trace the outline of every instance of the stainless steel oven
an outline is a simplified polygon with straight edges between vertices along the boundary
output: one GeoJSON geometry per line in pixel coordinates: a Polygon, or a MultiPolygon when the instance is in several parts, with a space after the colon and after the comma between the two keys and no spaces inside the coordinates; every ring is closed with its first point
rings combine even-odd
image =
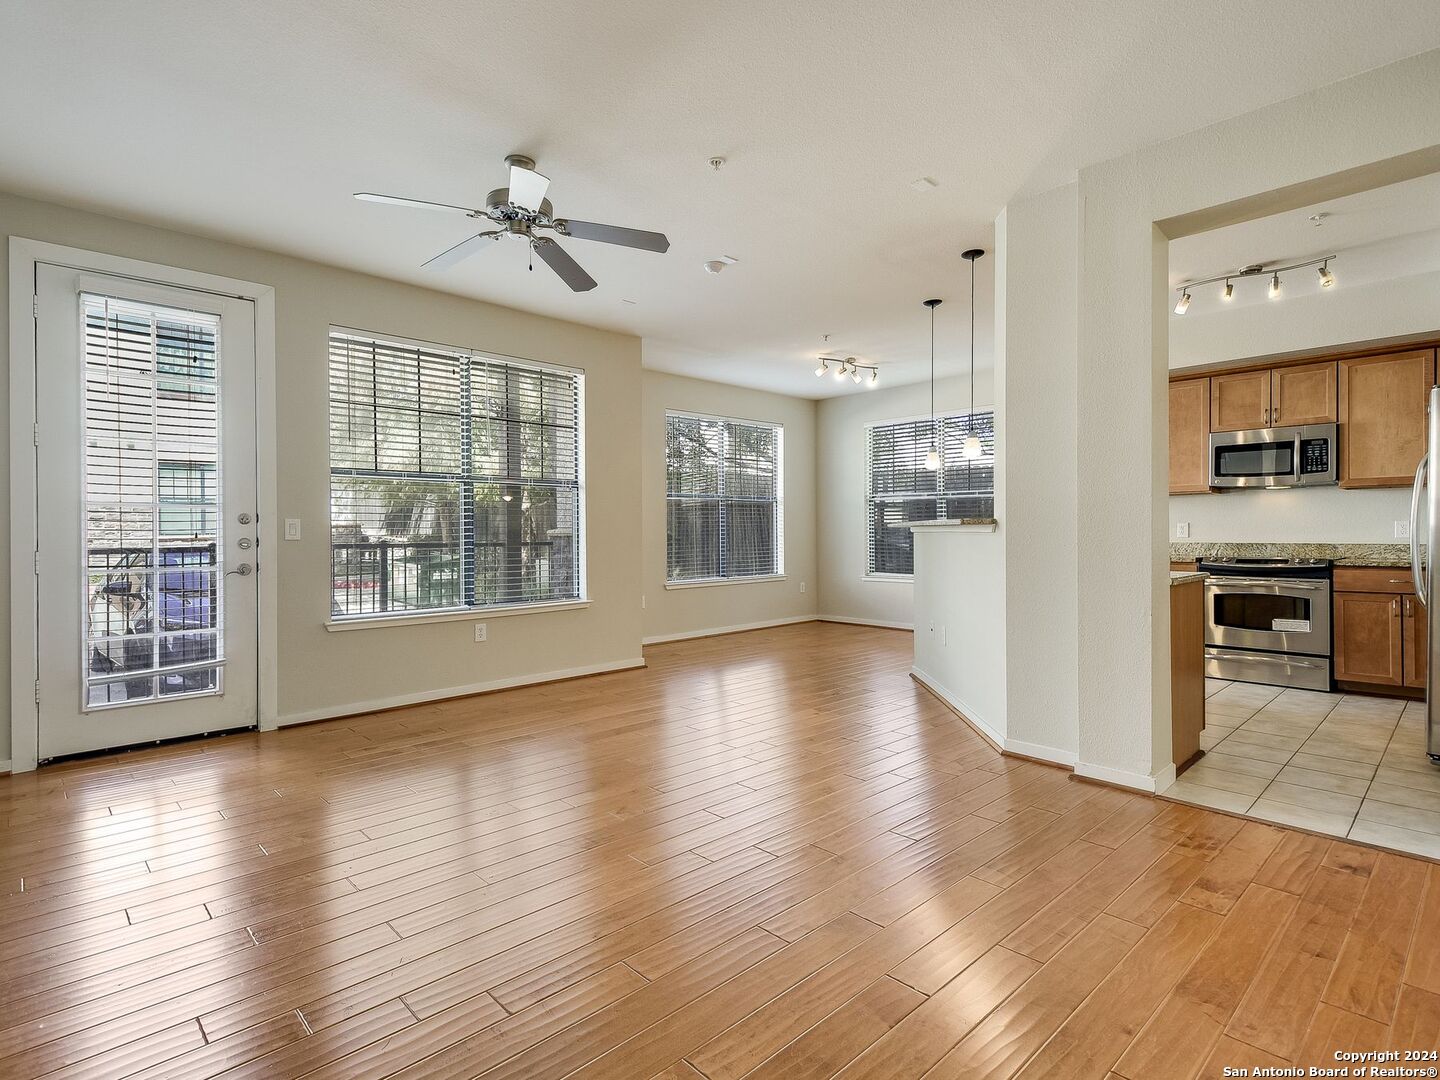
{"type": "Polygon", "coordinates": [[[1338,482],[1337,424],[1313,425],[1212,433],[1209,438],[1210,486],[1217,488],[1286,487],[1334,484],[1338,482]]]}
{"type": "Polygon", "coordinates": [[[1323,560],[1231,560],[1200,563],[1200,569],[1211,575],[1205,580],[1206,672],[1212,677],[1321,690],[1331,689],[1331,658],[1332,564],[1323,560]]]}

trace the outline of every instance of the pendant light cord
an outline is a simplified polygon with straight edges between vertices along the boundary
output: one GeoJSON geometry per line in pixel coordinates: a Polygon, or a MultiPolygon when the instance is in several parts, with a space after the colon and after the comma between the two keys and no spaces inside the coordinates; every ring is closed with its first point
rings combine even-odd
{"type": "Polygon", "coordinates": [[[934,316],[935,308],[932,304],[930,311],[930,405],[932,428],[932,450],[936,445],[935,420],[934,393],[934,361],[935,357],[934,334],[934,316]]]}

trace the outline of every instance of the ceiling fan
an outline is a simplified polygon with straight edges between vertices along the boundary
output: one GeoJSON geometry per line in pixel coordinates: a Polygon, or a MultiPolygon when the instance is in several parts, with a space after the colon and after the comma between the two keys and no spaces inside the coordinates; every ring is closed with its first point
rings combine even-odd
{"type": "Polygon", "coordinates": [[[493,190],[487,196],[483,210],[367,192],[356,193],[354,197],[359,200],[457,213],[492,223],[499,227],[472,235],[423,264],[423,269],[446,270],[507,236],[525,242],[574,292],[593,290],[597,283],[551,236],[537,235],[535,230],[552,230],[559,235],[664,253],[670,245],[665,234],[556,217],[551,203],[545,196],[551,180],[536,171],[534,160],[514,153],[504,159],[510,170],[510,186],[493,190]]]}

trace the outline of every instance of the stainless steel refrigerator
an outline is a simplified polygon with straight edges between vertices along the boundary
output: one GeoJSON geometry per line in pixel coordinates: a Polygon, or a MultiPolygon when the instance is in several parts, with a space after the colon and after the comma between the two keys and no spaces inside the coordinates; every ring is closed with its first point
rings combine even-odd
{"type": "Polygon", "coordinates": [[[1440,550],[1440,485],[1431,482],[1431,464],[1440,462],[1440,385],[1430,389],[1427,416],[1427,449],[1417,468],[1412,494],[1410,516],[1411,566],[1418,600],[1427,608],[1426,677],[1426,750],[1432,761],[1440,765],[1440,692],[1440,629],[1435,612],[1429,611],[1431,598],[1434,594],[1436,553],[1440,550]],[[1425,507],[1423,528],[1420,522],[1422,501],[1425,507]]]}

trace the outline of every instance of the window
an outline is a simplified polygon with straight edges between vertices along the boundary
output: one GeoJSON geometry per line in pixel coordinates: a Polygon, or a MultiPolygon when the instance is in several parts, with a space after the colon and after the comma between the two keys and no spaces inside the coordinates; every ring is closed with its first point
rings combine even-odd
{"type": "Polygon", "coordinates": [[[867,449],[868,475],[867,506],[867,573],[873,575],[913,575],[913,537],[908,525],[914,522],[974,517],[992,517],[994,512],[994,429],[992,410],[935,417],[940,436],[934,442],[941,456],[941,469],[932,472],[923,467],[932,442],[931,418],[874,424],[868,428],[867,449]],[[965,440],[972,431],[981,440],[982,456],[968,461],[960,455],[965,440]]]}
{"type": "Polygon", "coordinates": [[[375,338],[333,329],[330,338],[330,415],[332,615],[337,617],[431,612],[578,600],[583,597],[582,376],[576,372],[506,361],[447,347],[375,338]]]}
{"type": "Polygon", "coordinates": [[[667,583],[753,578],[783,574],[783,494],[782,487],[783,431],[781,425],[667,412],[667,583]]]}

